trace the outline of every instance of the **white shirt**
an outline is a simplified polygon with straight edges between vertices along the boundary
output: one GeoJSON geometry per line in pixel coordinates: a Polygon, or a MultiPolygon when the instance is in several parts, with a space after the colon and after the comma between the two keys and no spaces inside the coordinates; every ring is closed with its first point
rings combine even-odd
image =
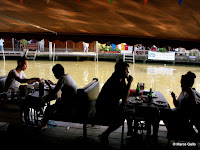
{"type": "Polygon", "coordinates": [[[75,96],[77,92],[77,85],[75,81],[69,74],[66,74],[61,77],[59,79],[55,87],[52,91],[52,92],[47,95],[47,100],[48,98],[48,96],[55,95],[60,89],[62,92],[61,97],[62,101],[66,101],[74,99],[75,96]]]}
{"type": "Polygon", "coordinates": [[[4,44],[4,40],[2,39],[0,39],[0,45],[3,46],[4,44]]]}
{"type": "Polygon", "coordinates": [[[5,87],[4,91],[8,91],[6,90],[13,88],[18,88],[18,87],[20,83],[20,81],[19,83],[16,79],[15,81],[15,78],[18,77],[22,79],[26,79],[26,77],[24,73],[24,71],[21,71],[19,75],[16,70],[17,69],[14,69],[10,71],[8,75],[5,83],[5,87]]]}
{"type": "Polygon", "coordinates": [[[39,42],[40,45],[44,45],[44,39],[39,42]]]}
{"type": "Polygon", "coordinates": [[[61,89],[62,93],[62,96],[66,96],[68,97],[70,95],[76,94],[77,90],[77,85],[75,81],[69,74],[66,74],[62,76],[58,81],[55,88],[60,89],[61,89]]]}
{"type": "Polygon", "coordinates": [[[88,49],[89,45],[88,42],[87,44],[86,42],[85,45],[88,49]]]}

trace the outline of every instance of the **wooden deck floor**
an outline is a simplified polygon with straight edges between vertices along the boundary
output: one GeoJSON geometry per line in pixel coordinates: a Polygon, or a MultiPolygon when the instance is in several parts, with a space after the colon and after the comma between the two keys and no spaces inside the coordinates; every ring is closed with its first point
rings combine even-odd
{"type": "MultiPolygon", "coordinates": [[[[55,52],[55,56],[62,57],[96,57],[96,52],[90,52],[86,53],[82,52],[55,52]]],[[[5,57],[14,56],[20,56],[24,55],[25,52],[23,51],[4,51],[4,53],[5,57]]],[[[40,57],[47,56],[49,57],[49,52],[38,52],[37,51],[36,56],[40,57]]],[[[29,51],[28,54],[35,54],[35,51],[29,51]]],[[[0,52],[0,56],[3,56],[3,52],[1,50],[0,52]]],[[[52,52],[52,56],[54,56],[54,52],[52,52]]]]}
{"type": "MultiPolygon", "coordinates": [[[[90,140],[85,141],[81,140],[82,132],[82,126],[81,124],[61,122],[56,122],[58,126],[42,131],[37,128],[33,127],[23,127],[11,125],[7,124],[9,123],[0,122],[0,140],[1,146],[6,146],[6,148],[14,146],[16,148],[24,147],[25,145],[31,148],[40,148],[44,147],[49,148],[53,148],[55,145],[57,150],[59,146],[59,148],[64,148],[70,150],[86,149],[89,150],[102,150],[106,148],[99,142],[98,136],[108,127],[102,126],[96,126],[88,128],[88,136],[90,140]]],[[[111,134],[109,138],[110,144],[113,150],[120,150],[121,148],[126,150],[157,149],[176,149],[181,148],[179,147],[173,146],[173,141],[167,146],[168,139],[166,138],[167,134],[165,126],[160,126],[159,131],[159,144],[153,144],[149,141],[147,141],[145,137],[145,133],[140,135],[137,139],[126,139],[126,132],[127,128],[125,127],[124,141],[122,147],[120,142],[121,138],[121,128],[117,129],[116,131],[111,134]]],[[[196,147],[186,147],[180,147],[184,149],[196,149],[196,147]]],[[[198,146],[200,147],[199,143],[198,146]]]]}

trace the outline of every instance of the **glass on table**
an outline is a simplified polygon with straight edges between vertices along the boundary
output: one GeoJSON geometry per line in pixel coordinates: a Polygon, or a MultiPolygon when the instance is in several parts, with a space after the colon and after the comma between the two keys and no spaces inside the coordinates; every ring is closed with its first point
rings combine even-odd
{"type": "Polygon", "coordinates": [[[139,83],[140,90],[144,90],[145,84],[146,83],[139,83]]]}
{"type": "Polygon", "coordinates": [[[34,86],[31,86],[29,89],[29,95],[32,95],[34,92],[35,91],[34,86]]]}

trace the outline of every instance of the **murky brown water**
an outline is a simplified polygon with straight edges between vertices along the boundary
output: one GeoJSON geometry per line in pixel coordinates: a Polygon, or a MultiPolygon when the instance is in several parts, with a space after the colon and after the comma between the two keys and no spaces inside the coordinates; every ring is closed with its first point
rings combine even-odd
{"type": "MultiPolygon", "coordinates": [[[[129,70],[130,74],[133,75],[134,79],[131,88],[136,88],[136,84],[139,82],[144,82],[146,89],[152,88],[162,92],[172,108],[174,107],[171,96],[169,91],[174,91],[178,97],[181,90],[180,85],[180,81],[181,75],[186,73],[188,71],[194,72],[197,76],[194,86],[200,92],[200,68],[196,66],[177,66],[167,65],[159,64],[161,65],[147,64],[132,64],[131,62],[129,70]]],[[[70,74],[74,78],[77,83],[78,87],[82,87],[88,83],[94,78],[98,78],[100,83],[100,89],[106,81],[111,75],[114,69],[115,62],[98,61],[98,63],[93,61],[54,61],[56,62],[48,61],[30,61],[27,69],[25,72],[27,78],[34,77],[46,78],[51,80],[57,82],[51,70],[53,66],[57,63],[59,63],[63,65],[65,69],[65,72],[70,74]]],[[[13,60],[8,60],[4,61],[0,60],[0,75],[6,75],[11,69],[16,68],[17,62],[13,60]]]]}

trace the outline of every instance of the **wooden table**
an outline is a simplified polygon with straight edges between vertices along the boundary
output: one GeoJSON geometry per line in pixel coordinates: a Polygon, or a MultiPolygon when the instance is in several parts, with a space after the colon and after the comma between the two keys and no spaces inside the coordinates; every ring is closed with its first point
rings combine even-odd
{"type": "MultiPolygon", "coordinates": [[[[152,94],[154,95],[152,104],[148,105],[147,102],[139,103],[131,103],[130,101],[131,99],[135,99],[135,96],[129,96],[127,99],[127,103],[126,107],[127,115],[129,118],[134,120],[134,122],[141,121],[145,121],[145,125],[147,130],[147,137],[150,137],[151,133],[151,125],[153,125],[153,135],[157,135],[159,126],[160,119],[162,118],[162,113],[163,111],[167,111],[170,109],[169,105],[167,101],[163,95],[160,91],[156,91],[152,94]],[[157,102],[160,101],[167,104],[166,106],[160,106],[153,103],[156,102],[157,102]]],[[[134,129],[137,130],[138,128],[138,127],[136,123],[134,129]]],[[[144,95],[144,97],[148,97],[146,96],[144,95]]]]}

